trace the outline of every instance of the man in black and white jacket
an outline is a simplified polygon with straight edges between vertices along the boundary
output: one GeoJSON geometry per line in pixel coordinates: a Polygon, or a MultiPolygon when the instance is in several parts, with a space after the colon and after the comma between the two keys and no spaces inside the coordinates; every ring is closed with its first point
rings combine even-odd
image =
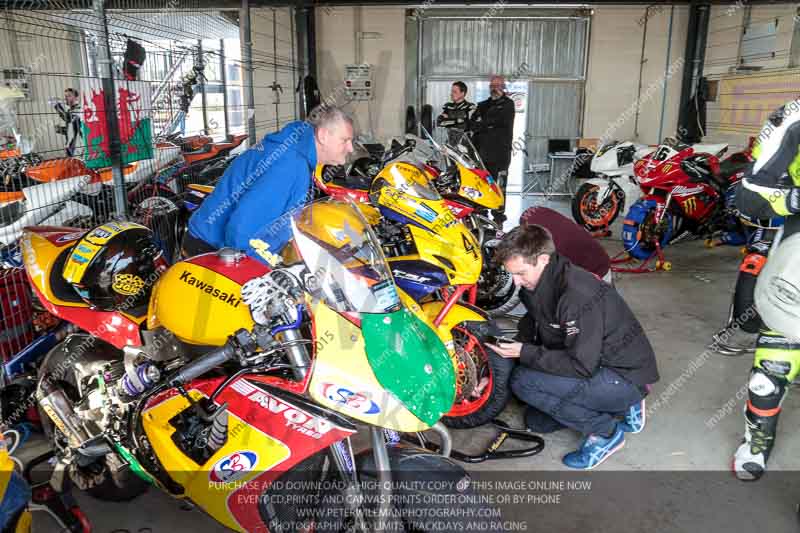
{"type": "Polygon", "coordinates": [[[638,433],[645,427],[644,399],[649,385],[659,380],[655,354],[640,324],[628,306],[614,288],[557,253],[550,232],[537,224],[517,227],[506,235],[496,251],[496,259],[502,262],[520,288],[520,298],[527,311],[519,325],[518,342],[488,346],[504,358],[519,358],[520,365],[514,369],[511,379],[511,390],[524,402],[553,421],[554,425],[570,427],[586,436],[579,449],[564,456],[563,463],[570,468],[592,469],[623,446],[625,432],[638,433]]]}
{"type": "Polygon", "coordinates": [[[470,130],[474,114],[477,108],[475,104],[466,100],[467,90],[466,84],[460,81],[457,81],[452,84],[451,91],[451,102],[446,103],[443,107],[443,111],[437,118],[437,126],[447,128],[448,138],[448,143],[453,146],[459,145],[465,132],[470,130]]]}

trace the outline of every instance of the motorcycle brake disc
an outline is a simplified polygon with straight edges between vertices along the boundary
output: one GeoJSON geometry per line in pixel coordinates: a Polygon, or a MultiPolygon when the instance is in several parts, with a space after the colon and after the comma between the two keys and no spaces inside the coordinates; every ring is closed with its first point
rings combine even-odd
{"type": "Polygon", "coordinates": [[[458,363],[457,390],[456,403],[469,399],[472,392],[478,385],[477,367],[471,354],[464,350],[461,342],[457,342],[456,351],[458,363]]]}

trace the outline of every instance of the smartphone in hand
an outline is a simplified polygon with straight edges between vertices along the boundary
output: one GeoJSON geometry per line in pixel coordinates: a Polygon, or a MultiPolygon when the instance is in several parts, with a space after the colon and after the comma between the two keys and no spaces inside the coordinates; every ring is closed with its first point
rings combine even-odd
{"type": "Polygon", "coordinates": [[[501,336],[497,336],[487,335],[486,338],[486,342],[497,345],[512,343],[516,342],[514,339],[506,337],[501,336]]]}

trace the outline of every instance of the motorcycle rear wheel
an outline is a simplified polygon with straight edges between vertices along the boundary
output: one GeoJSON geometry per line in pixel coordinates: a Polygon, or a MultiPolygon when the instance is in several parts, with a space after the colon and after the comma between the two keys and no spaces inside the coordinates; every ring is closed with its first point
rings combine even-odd
{"type": "MultiPolygon", "coordinates": [[[[84,491],[93,497],[101,501],[124,502],[133,500],[147,491],[149,487],[148,483],[129,471],[118,474],[115,482],[108,467],[101,457],[95,462],[84,467],[77,467],[80,471],[77,475],[103,476],[103,480],[84,491]]],[[[47,355],[40,368],[40,372],[46,368],[56,368],[70,361],[70,353],[67,340],[54,347],[47,355]]],[[[68,398],[74,403],[77,399],[77,389],[73,374],[65,371],[57,382],[63,389],[68,398]]],[[[45,436],[52,442],[61,435],[45,412],[37,406],[45,436]]]]}
{"type": "Polygon", "coordinates": [[[672,238],[673,232],[673,218],[670,212],[664,213],[661,221],[656,223],[656,207],[654,202],[645,202],[640,200],[633,204],[626,215],[621,236],[625,250],[630,256],[640,260],[648,259],[657,251],[656,243],[663,249],[668,245],[672,238]]]}

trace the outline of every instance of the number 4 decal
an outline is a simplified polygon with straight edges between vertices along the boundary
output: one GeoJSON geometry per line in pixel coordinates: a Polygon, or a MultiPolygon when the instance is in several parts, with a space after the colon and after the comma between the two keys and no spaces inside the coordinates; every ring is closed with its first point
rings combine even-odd
{"type": "Polygon", "coordinates": [[[466,252],[472,254],[475,260],[477,260],[478,256],[477,252],[472,244],[467,237],[467,235],[462,233],[462,238],[464,247],[466,252]]]}

